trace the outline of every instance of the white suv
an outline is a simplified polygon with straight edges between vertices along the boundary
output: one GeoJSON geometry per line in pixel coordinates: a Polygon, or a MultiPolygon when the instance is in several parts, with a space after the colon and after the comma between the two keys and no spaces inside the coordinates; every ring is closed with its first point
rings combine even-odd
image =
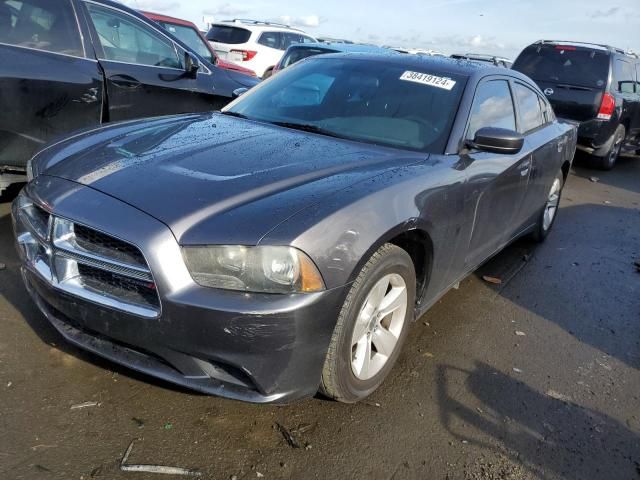
{"type": "Polygon", "coordinates": [[[236,19],[214,23],[206,36],[219,58],[237,64],[254,71],[259,78],[266,78],[270,76],[274,66],[278,63],[284,52],[291,45],[297,43],[317,43],[316,39],[299,30],[286,25],[261,21],[236,19]]]}

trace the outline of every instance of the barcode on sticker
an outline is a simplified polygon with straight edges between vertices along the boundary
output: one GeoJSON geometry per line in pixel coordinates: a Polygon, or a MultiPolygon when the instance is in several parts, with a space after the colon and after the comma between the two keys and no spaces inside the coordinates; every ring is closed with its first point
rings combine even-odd
{"type": "Polygon", "coordinates": [[[457,82],[449,78],[436,76],[434,75],[410,71],[405,71],[400,78],[400,80],[408,81],[423,84],[451,91],[457,82]]]}

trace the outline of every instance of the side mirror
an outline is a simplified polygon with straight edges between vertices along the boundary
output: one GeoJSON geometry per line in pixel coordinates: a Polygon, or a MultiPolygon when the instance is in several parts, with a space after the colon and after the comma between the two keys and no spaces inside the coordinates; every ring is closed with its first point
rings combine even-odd
{"type": "Polygon", "coordinates": [[[195,55],[190,52],[185,52],[185,72],[189,78],[196,78],[197,74],[201,67],[199,59],[195,55]]]}
{"type": "Polygon", "coordinates": [[[492,127],[485,127],[477,131],[473,141],[469,141],[465,144],[470,148],[488,152],[503,154],[516,154],[520,152],[524,145],[524,136],[521,134],[512,130],[492,127]]]}
{"type": "Polygon", "coordinates": [[[245,94],[249,89],[244,87],[243,87],[235,89],[232,93],[232,95],[234,99],[239,97],[245,94]]]}

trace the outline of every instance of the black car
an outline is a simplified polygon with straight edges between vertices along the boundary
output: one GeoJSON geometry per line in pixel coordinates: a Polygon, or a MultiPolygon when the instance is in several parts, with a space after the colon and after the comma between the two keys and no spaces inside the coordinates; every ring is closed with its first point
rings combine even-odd
{"type": "Polygon", "coordinates": [[[95,126],[108,122],[142,117],[219,109],[228,103],[236,89],[256,85],[257,79],[239,73],[221,69],[210,63],[152,21],[135,11],[115,2],[104,0],[0,0],[0,192],[10,182],[19,179],[29,158],[52,139],[78,129],[95,126]]]}
{"type": "Polygon", "coordinates": [[[621,150],[640,151],[640,62],[638,56],[610,46],[575,42],[541,40],[527,47],[516,59],[513,68],[532,78],[544,92],[553,106],[556,114],[560,117],[580,122],[578,148],[593,156],[601,168],[607,170],[612,169],[621,150]]]}
{"type": "Polygon", "coordinates": [[[388,54],[329,54],[312,57],[282,72],[219,112],[177,116],[106,126],[96,133],[84,133],[40,152],[31,163],[33,178],[13,204],[13,216],[26,286],[42,312],[69,342],[133,368],[203,392],[255,402],[282,402],[321,392],[344,402],[356,402],[373,392],[392,369],[413,322],[454,285],[514,239],[529,234],[542,241],[552,228],[575,150],[576,125],[558,122],[543,94],[527,77],[512,70],[443,58],[388,54]]]}

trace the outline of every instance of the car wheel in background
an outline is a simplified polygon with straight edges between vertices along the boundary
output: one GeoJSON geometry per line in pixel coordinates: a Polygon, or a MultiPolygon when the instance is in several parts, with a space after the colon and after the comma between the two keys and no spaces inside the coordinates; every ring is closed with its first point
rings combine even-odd
{"type": "Polygon", "coordinates": [[[323,369],[320,391],[328,397],[347,403],[353,403],[365,398],[378,388],[393,367],[401,350],[414,314],[416,283],[416,275],[412,260],[405,250],[391,244],[385,244],[371,256],[352,285],[338,317],[323,369]]]}
{"type": "Polygon", "coordinates": [[[272,76],[273,72],[273,67],[272,67],[268,69],[267,69],[264,74],[262,78],[264,80],[265,80],[272,76]]]}
{"type": "Polygon", "coordinates": [[[610,149],[605,156],[598,158],[600,164],[600,168],[604,170],[611,170],[614,166],[618,157],[620,154],[625,137],[626,131],[624,125],[619,125],[614,134],[614,139],[610,149]]]}
{"type": "Polygon", "coordinates": [[[564,177],[562,171],[559,171],[553,181],[552,185],[548,193],[547,199],[540,215],[534,231],[532,235],[533,239],[537,242],[543,242],[546,238],[551,230],[556,219],[559,207],[562,191],[564,184],[564,177]]]}

